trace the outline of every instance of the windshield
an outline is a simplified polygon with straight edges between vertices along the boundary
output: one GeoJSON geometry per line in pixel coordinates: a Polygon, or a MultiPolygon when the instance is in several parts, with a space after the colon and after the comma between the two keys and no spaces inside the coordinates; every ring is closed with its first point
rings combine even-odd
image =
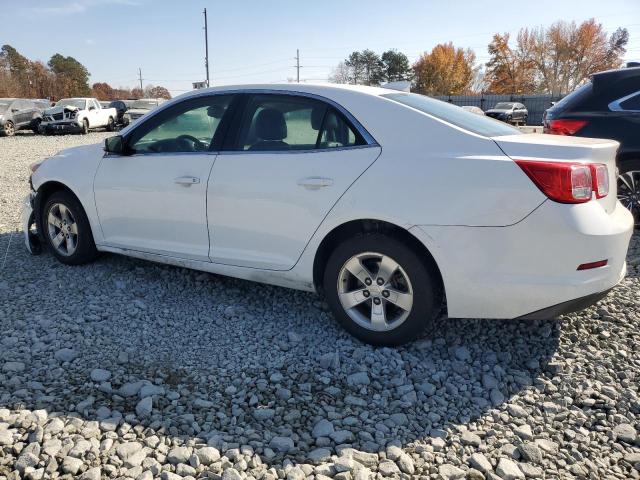
{"type": "Polygon", "coordinates": [[[494,108],[497,109],[510,109],[515,105],[512,103],[504,102],[500,102],[496,104],[494,108]]]}
{"type": "Polygon", "coordinates": [[[86,100],[84,99],[62,99],[57,102],[56,102],[55,106],[72,106],[76,107],[80,109],[85,109],[86,100]]]}
{"type": "Polygon", "coordinates": [[[155,100],[137,100],[133,102],[132,102],[130,106],[128,107],[131,109],[145,109],[149,110],[154,108],[158,106],[158,102],[155,100]]]}
{"type": "Polygon", "coordinates": [[[575,99],[578,100],[590,93],[592,89],[592,82],[587,82],[587,83],[579,87],[571,93],[567,95],[557,102],[551,107],[554,111],[563,109],[567,104],[575,99]]]}
{"type": "Polygon", "coordinates": [[[449,123],[473,133],[489,137],[505,135],[521,134],[519,130],[504,123],[493,119],[470,112],[455,105],[418,94],[404,93],[390,93],[381,96],[421,111],[449,123]]]}

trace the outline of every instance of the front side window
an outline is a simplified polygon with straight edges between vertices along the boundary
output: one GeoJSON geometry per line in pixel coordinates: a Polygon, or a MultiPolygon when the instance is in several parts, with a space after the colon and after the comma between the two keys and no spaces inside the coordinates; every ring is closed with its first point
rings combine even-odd
{"type": "Polygon", "coordinates": [[[332,107],[319,100],[301,96],[270,94],[258,94],[251,97],[247,103],[238,131],[238,137],[235,149],[246,151],[279,151],[324,149],[359,145],[364,143],[362,139],[347,122],[342,115],[332,107]]]}
{"type": "Polygon", "coordinates": [[[129,138],[127,143],[130,153],[202,152],[210,150],[223,117],[229,106],[232,97],[228,95],[219,95],[215,96],[204,97],[180,103],[154,116],[134,130],[129,138]]]}

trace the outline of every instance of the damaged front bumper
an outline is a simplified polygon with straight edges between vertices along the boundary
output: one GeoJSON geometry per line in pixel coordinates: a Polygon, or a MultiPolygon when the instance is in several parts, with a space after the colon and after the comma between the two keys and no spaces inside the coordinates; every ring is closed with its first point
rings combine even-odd
{"type": "Polygon", "coordinates": [[[40,133],[50,134],[57,133],[78,133],[82,131],[83,125],[73,121],[62,121],[58,122],[42,122],[39,127],[40,133]]]}
{"type": "Polygon", "coordinates": [[[22,224],[23,228],[25,245],[28,251],[33,255],[37,255],[41,253],[42,249],[42,245],[36,228],[35,213],[35,208],[36,192],[30,192],[23,202],[22,215],[22,224]]]}

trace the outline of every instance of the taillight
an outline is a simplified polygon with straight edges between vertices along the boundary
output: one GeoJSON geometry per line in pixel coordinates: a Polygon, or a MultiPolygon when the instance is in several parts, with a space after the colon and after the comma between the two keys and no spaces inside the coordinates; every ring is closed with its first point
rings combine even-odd
{"type": "Polygon", "coordinates": [[[603,164],[591,164],[592,171],[592,175],[594,183],[593,188],[596,194],[596,198],[600,199],[601,198],[606,197],[609,192],[609,179],[607,166],[603,164]]]}
{"type": "Polygon", "coordinates": [[[593,187],[591,169],[588,164],[565,162],[533,161],[526,160],[514,160],[543,193],[552,200],[562,203],[583,203],[591,199],[593,187]]]}
{"type": "Polygon", "coordinates": [[[561,135],[573,135],[586,125],[587,121],[583,120],[569,119],[557,119],[548,121],[548,126],[544,126],[543,133],[561,135]]]}

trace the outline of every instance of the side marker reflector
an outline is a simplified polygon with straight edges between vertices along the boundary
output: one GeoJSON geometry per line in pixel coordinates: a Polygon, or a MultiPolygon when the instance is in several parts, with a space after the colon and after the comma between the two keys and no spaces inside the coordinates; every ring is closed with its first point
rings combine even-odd
{"type": "Polygon", "coordinates": [[[597,268],[605,266],[608,264],[608,260],[602,260],[600,261],[586,263],[579,265],[577,268],[578,271],[583,270],[585,270],[597,268]]]}

